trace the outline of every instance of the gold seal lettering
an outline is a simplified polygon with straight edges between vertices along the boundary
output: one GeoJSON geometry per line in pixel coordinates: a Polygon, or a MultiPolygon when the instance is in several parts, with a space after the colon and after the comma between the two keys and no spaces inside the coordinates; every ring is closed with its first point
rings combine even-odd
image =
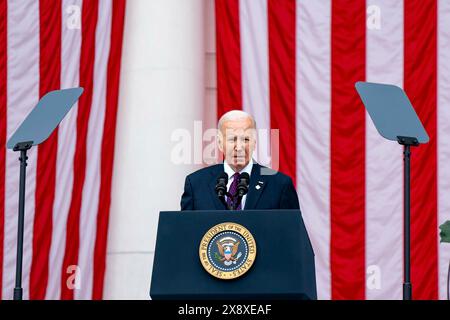
{"type": "Polygon", "coordinates": [[[238,278],[250,270],[256,257],[256,242],[253,236],[248,229],[241,225],[231,222],[226,222],[214,226],[208,230],[200,241],[199,250],[199,255],[200,261],[204,269],[211,275],[219,279],[229,280],[238,278]],[[215,255],[209,252],[210,248],[217,248],[217,242],[220,237],[216,237],[217,235],[227,232],[234,233],[239,235],[245,240],[246,244],[242,243],[240,248],[247,248],[247,255],[243,255],[241,250],[239,253],[235,252],[235,256],[230,259],[230,256],[219,256],[215,250],[215,255]],[[241,267],[226,272],[227,266],[232,266],[237,264],[241,267]],[[225,260],[227,261],[228,265],[224,264],[225,260]],[[210,242],[214,239],[214,244],[210,242]],[[247,259],[244,261],[238,259],[247,259]],[[217,259],[214,261],[209,261],[212,260],[217,259]]]}

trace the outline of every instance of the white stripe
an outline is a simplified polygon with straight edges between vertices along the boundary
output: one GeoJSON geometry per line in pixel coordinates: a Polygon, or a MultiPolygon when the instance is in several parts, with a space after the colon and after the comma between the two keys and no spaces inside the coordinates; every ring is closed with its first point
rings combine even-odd
{"type": "MultiPolygon", "coordinates": [[[[438,113],[437,117],[438,125],[438,142],[437,146],[438,150],[438,225],[439,225],[450,219],[450,141],[450,43],[450,1],[438,1],[438,113]]],[[[447,277],[450,260],[450,244],[442,243],[438,244],[439,252],[439,299],[446,299],[447,289],[447,277]]]]}
{"type": "MultiPolygon", "coordinates": [[[[39,2],[32,0],[26,1],[8,1],[8,37],[7,54],[8,58],[7,67],[8,76],[7,93],[8,104],[7,109],[7,138],[9,139],[17,128],[37,103],[39,98],[39,2]]],[[[8,150],[6,154],[5,209],[4,248],[3,283],[2,289],[4,299],[11,299],[15,282],[18,206],[19,168],[18,153],[8,150]]],[[[23,289],[23,299],[29,299],[29,278],[32,256],[32,240],[34,221],[36,174],[37,158],[37,148],[33,147],[28,153],[28,163],[27,170],[26,191],[23,265],[22,285],[23,289]]]]}
{"type": "MultiPolygon", "coordinates": [[[[396,142],[386,140],[380,136],[367,112],[366,115],[366,272],[366,299],[402,299],[403,263],[403,167],[402,147],[396,142]]],[[[374,14],[370,9],[372,4],[374,10],[380,10],[381,24],[379,29],[374,28],[374,24],[368,24],[366,35],[367,47],[366,75],[367,81],[393,84],[402,86],[403,82],[403,5],[402,1],[382,1],[368,0],[369,18],[374,14]]]]}
{"type": "Polygon", "coordinates": [[[100,182],[100,166],[104,123],[106,104],[107,69],[109,59],[110,39],[111,35],[112,3],[110,0],[100,0],[99,4],[96,34],[94,75],[94,88],[92,104],[88,126],[87,143],[87,157],[86,174],[83,191],[80,215],[80,244],[78,266],[79,264],[81,274],[80,289],[75,290],[75,299],[92,299],[93,275],[94,249],[96,237],[96,232],[100,182]]]}
{"type": "Polygon", "coordinates": [[[270,165],[270,154],[269,135],[270,123],[269,92],[268,88],[269,84],[268,49],[268,29],[267,0],[240,0],[239,4],[241,52],[242,88],[243,110],[253,115],[257,124],[259,134],[257,146],[254,157],[261,165],[270,165]]]}
{"type": "MultiPolygon", "coordinates": [[[[70,207],[73,185],[73,164],[76,141],[76,124],[78,104],[75,104],[72,109],[61,123],[58,132],[58,149],[56,166],[55,197],[53,208],[53,222],[52,239],[49,258],[49,274],[46,295],[46,299],[60,299],[62,265],[65,251],[67,219],[70,207]]],[[[62,5],[62,14],[61,73],[61,89],[79,86],[80,53],[81,45],[81,29],[72,28],[75,24],[73,20],[69,23],[69,19],[81,19],[81,12],[82,0],[63,0],[62,5]]]]}
{"type": "Polygon", "coordinates": [[[331,1],[307,1],[298,1],[296,11],[296,73],[297,125],[296,129],[297,153],[297,183],[301,209],[315,253],[315,261],[318,299],[331,299],[330,251],[330,127],[331,105],[331,73],[330,60],[331,50],[330,46],[331,28],[331,1]]]}

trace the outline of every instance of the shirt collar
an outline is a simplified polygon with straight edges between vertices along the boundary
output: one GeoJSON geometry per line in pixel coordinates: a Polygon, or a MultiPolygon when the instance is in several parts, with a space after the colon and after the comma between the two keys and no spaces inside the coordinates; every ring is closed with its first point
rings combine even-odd
{"type": "MultiPolygon", "coordinates": [[[[229,179],[230,178],[236,173],[234,171],[227,162],[228,161],[224,160],[224,170],[228,175],[229,179]]],[[[245,167],[240,171],[238,172],[241,173],[241,174],[245,172],[251,175],[251,173],[253,165],[253,159],[251,158],[249,162],[246,167],[245,167]]]]}

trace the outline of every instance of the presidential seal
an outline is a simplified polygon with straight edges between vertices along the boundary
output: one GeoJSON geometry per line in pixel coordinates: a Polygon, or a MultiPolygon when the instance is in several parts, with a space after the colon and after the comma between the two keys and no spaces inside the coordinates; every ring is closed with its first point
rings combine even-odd
{"type": "Polygon", "coordinates": [[[230,222],[225,222],[217,225],[208,230],[201,241],[199,249],[199,255],[202,265],[207,272],[216,278],[228,280],[238,278],[247,272],[253,264],[256,256],[256,243],[251,233],[244,226],[230,222]]]}

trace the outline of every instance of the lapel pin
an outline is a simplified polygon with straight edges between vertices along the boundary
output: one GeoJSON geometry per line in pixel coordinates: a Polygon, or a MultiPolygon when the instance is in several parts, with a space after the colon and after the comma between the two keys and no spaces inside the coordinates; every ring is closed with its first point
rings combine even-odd
{"type": "Polygon", "coordinates": [[[261,187],[260,185],[256,185],[255,187],[258,191],[261,187]]]}
{"type": "Polygon", "coordinates": [[[258,181],[258,183],[262,185],[263,184],[265,183],[262,181],[258,181]]]}

